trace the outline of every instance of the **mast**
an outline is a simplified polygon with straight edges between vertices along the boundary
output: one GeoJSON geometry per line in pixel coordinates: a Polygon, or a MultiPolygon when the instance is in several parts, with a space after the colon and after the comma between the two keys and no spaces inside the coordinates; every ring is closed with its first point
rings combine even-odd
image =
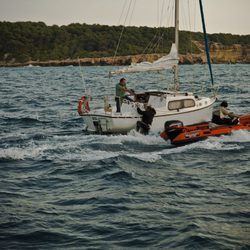
{"type": "MultiPolygon", "coordinates": [[[[179,0],[175,0],[175,43],[177,51],[177,56],[179,53],[179,0]]],[[[174,80],[175,90],[178,90],[179,88],[178,71],[178,64],[175,68],[174,66],[174,80]]]]}
{"type": "Polygon", "coordinates": [[[204,37],[206,53],[206,54],[209,68],[211,80],[212,86],[214,83],[214,82],[212,70],[210,54],[209,50],[208,39],[206,29],[204,13],[203,9],[202,0],[199,0],[200,8],[202,23],[204,37]]]}

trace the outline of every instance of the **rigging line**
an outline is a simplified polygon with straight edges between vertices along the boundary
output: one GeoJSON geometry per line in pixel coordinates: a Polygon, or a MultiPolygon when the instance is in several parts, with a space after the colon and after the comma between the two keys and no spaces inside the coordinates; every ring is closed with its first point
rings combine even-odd
{"type": "Polygon", "coordinates": [[[185,7],[182,5],[180,5],[180,16],[181,14],[180,23],[180,28],[181,26],[182,30],[186,30],[187,28],[186,23],[187,23],[186,19],[187,21],[185,9],[186,5],[185,7]]]}
{"type": "MultiPolygon", "coordinates": [[[[153,47],[154,49],[154,45],[156,42],[154,41],[156,41],[158,37],[159,30],[157,27],[156,31],[156,34],[155,32],[154,36],[145,48],[142,53],[142,55],[149,54],[150,52],[150,50],[151,52],[153,47]]],[[[161,0],[157,0],[157,26],[158,28],[159,26],[159,1],[161,0]]]]}
{"type": "Polygon", "coordinates": [[[118,25],[120,25],[122,17],[124,13],[127,2],[128,1],[124,0],[124,2],[121,14],[119,18],[118,25]]]}
{"type": "MultiPolygon", "coordinates": [[[[166,23],[166,28],[170,26],[171,24],[170,25],[170,20],[172,20],[171,14],[174,13],[172,12],[174,8],[173,7],[172,5],[172,11],[170,10],[171,8],[171,2],[173,5],[173,2],[169,1],[167,7],[165,7],[166,3],[166,0],[164,0],[162,4],[161,13],[159,24],[159,28],[164,27],[163,24],[163,22],[164,18],[162,17],[167,16],[168,18],[168,19],[166,23]],[[165,9],[165,13],[164,11],[165,9]],[[168,14],[169,12],[170,14],[168,14]]],[[[159,35],[162,36],[163,33],[165,33],[165,31],[160,35],[160,32],[159,35]]]]}
{"type": "Polygon", "coordinates": [[[149,43],[147,47],[146,47],[143,52],[144,54],[146,50],[148,51],[147,54],[151,53],[154,49],[154,52],[157,46],[158,48],[160,41],[161,43],[164,33],[164,32],[159,36],[160,35],[156,34],[160,32],[158,30],[157,32],[154,37],[149,43]]]}
{"type": "MultiPolygon", "coordinates": [[[[163,0],[161,4],[161,13],[159,16],[160,10],[160,5],[159,0],[156,2],[158,3],[158,7],[159,23],[159,28],[162,27],[163,27],[163,22],[164,18],[162,17],[167,16],[169,20],[167,23],[168,24],[172,18],[171,15],[168,15],[168,12],[172,13],[173,12],[169,11],[171,7],[171,2],[173,6],[173,1],[168,1],[168,4],[166,4],[166,0],[163,0]],[[165,5],[167,5],[167,8],[165,8],[165,5]],[[165,9],[167,9],[168,10],[164,12],[165,9]]],[[[144,51],[144,53],[147,49],[150,53],[152,50],[156,50],[157,47],[158,49],[160,45],[163,40],[163,38],[166,32],[166,30],[165,30],[162,32],[160,32],[160,29],[158,29],[154,37],[144,51]],[[155,41],[156,39],[157,37],[157,41],[155,41]]],[[[168,28],[168,25],[167,26],[168,28]]]]}
{"type": "MultiPolygon", "coordinates": [[[[170,14],[168,14],[168,18],[167,21],[166,26],[170,28],[175,26],[174,25],[173,23],[174,21],[175,6],[175,2],[173,0],[169,2],[168,5],[167,11],[169,12],[166,12],[170,14]]],[[[175,30],[174,29],[170,29],[169,32],[169,36],[171,40],[172,34],[171,35],[172,31],[174,32],[173,35],[175,34],[175,30]]],[[[173,41],[170,43],[174,43],[174,39],[173,41]]]]}
{"type": "Polygon", "coordinates": [[[157,0],[157,27],[159,27],[159,18],[160,18],[159,14],[159,10],[160,6],[158,5],[160,5],[159,1],[161,0],[157,0]]]}
{"type": "Polygon", "coordinates": [[[175,28],[174,30],[175,23],[174,19],[175,19],[174,17],[175,13],[174,15],[175,11],[175,4],[173,0],[172,4],[172,8],[171,15],[172,23],[173,31],[172,29],[173,35],[174,38],[175,36],[175,28]]]}
{"type": "Polygon", "coordinates": [[[164,30],[161,34],[161,32],[160,28],[162,27],[164,12],[164,11],[166,0],[163,0],[161,4],[161,14],[160,11],[160,2],[157,3],[159,3],[158,10],[158,17],[159,15],[158,25],[159,29],[157,31],[156,36],[155,34],[157,41],[153,43],[155,44],[152,44],[151,51],[157,47],[159,47],[159,45],[162,40],[163,36],[165,32],[164,30]]]}
{"type": "Polygon", "coordinates": [[[120,34],[120,35],[117,46],[115,52],[113,59],[113,64],[115,59],[115,58],[117,54],[120,44],[121,40],[125,27],[126,22],[127,20],[128,14],[130,10],[131,6],[131,4],[133,0],[130,0],[129,5],[126,16],[125,17],[125,18],[122,30],[120,34]]]}
{"type": "Polygon", "coordinates": [[[155,35],[154,36],[145,48],[141,54],[141,59],[144,55],[149,54],[154,50],[155,50],[155,47],[158,46],[159,41],[158,36],[159,31],[157,30],[155,35]],[[156,42],[154,41],[157,40],[156,42]]]}
{"type": "MultiPolygon", "coordinates": [[[[161,39],[162,42],[164,36],[167,32],[167,34],[169,33],[167,29],[169,29],[171,26],[171,22],[172,16],[171,18],[172,13],[170,9],[171,9],[171,1],[168,1],[168,4],[163,4],[167,6],[168,7],[164,7],[165,9],[165,11],[164,16],[168,18],[165,19],[165,22],[164,21],[162,17],[162,23],[164,23],[165,23],[165,25],[165,26],[162,24],[162,28],[163,26],[165,29],[165,31],[164,29],[160,37],[159,38],[159,43],[161,39]]],[[[167,38],[169,38],[168,36],[167,38]]],[[[170,34],[169,35],[170,37],[170,34]]]]}
{"type": "Polygon", "coordinates": [[[166,27],[171,27],[171,25],[173,26],[171,23],[172,20],[173,22],[173,15],[174,11],[172,10],[174,10],[173,3],[174,5],[173,1],[170,1],[168,4],[167,10],[168,18],[166,23],[166,27]],[[172,7],[171,5],[172,2],[172,7]]]}
{"type": "Polygon", "coordinates": [[[190,15],[191,11],[190,4],[190,0],[188,0],[187,5],[188,3],[188,20],[189,24],[188,22],[189,27],[189,31],[191,31],[192,27],[191,26],[191,13],[190,15]]]}
{"type": "Polygon", "coordinates": [[[159,4],[158,16],[159,14],[158,23],[158,27],[163,27],[163,23],[162,25],[164,18],[164,16],[167,16],[165,12],[164,14],[165,9],[166,9],[168,8],[165,8],[166,2],[168,0],[162,0],[162,2],[163,3],[159,4]],[[161,11],[160,13],[160,9],[161,7],[161,11]]]}
{"type": "MultiPolygon", "coordinates": [[[[144,50],[142,54],[146,54],[146,52],[147,50],[147,53],[151,53],[154,49],[155,52],[158,47],[159,49],[160,44],[163,40],[164,34],[166,33],[165,29],[162,33],[160,30],[159,27],[156,32],[156,33],[153,38],[149,43],[144,50]]],[[[168,12],[173,13],[169,11],[170,9],[170,5],[171,1],[169,2],[168,0],[167,11],[167,12],[164,13],[165,6],[166,4],[166,0],[163,0],[163,1],[161,5],[161,15],[159,15],[160,11],[160,4],[159,0],[157,0],[158,7],[157,9],[158,21],[158,25],[161,26],[162,26],[163,20],[163,16],[166,16],[171,20],[171,16],[169,15],[167,15],[168,12]],[[166,15],[164,14],[166,13],[166,15]]],[[[173,5],[173,2],[172,3],[173,5]]],[[[170,24],[170,21],[169,22],[170,24]]]]}
{"type": "MultiPolygon", "coordinates": [[[[175,5],[174,7],[174,2],[172,1],[168,1],[167,8],[166,6],[165,16],[167,16],[166,23],[166,28],[170,28],[172,20],[173,20],[173,16],[175,5]]],[[[169,36],[168,38],[167,36],[167,40],[170,36],[171,38],[171,31],[170,29],[168,33],[168,30],[164,30],[161,35],[160,37],[159,35],[158,44],[158,48],[160,45],[160,41],[161,43],[164,39],[164,36],[167,32],[169,36]]],[[[166,5],[164,2],[163,8],[164,6],[165,5],[166,5]]],[[[163,19],[162,17],[162,21],[163,23],[163,19]]]]}
{"type": "Polygon", "coordinates": [[[160,44],[163,40],[164,34],[166,32],[164,32],[160,35],[162,36],[158,36],[158,40],[157,41],[154,45],[153,47],[152,45],[151,52],[153,50],[157,50],[155,49],[159,48],[160,44]]]}
{"type": "Polygon", "coordinates": [[[82,70],[80,62],[80,58],[78,56],[78,62],[80,74],[84,85],[84,91],[86,94],[87,89],[86,91],[86,83],[84,79],[82,70]]]}
{"type": "MultiPolygon", "coordinates": [[[[122,24],[120,24],[121,22],[121,21],[123,14],[124,14],[127,2],[126,0],[124,0],[124,1],[121,14],[120,15],[118,22],[118,26],[122,24]]],[[[110,65],[114,65],[114,63],[117,52],[119,46],[119,42],[118,42],[114,55],[112,59],[112,64],[110,65]]],[[[120,38],[118,39],[121,39],[121,35],[120,33],[120,38]]],[[[113,29],[114,31],[115,33],[115,28],[113,29]]]]}
{"type": "MultiPolygon", "coordinates": [[[[159,35],[157,34],[160,34],[160,30],[158,29],[156,29],[156,32],[154,36],[145,48],[142,53],[142,56],[146,54],[150,54],[155,48],[157,46],[158,46],[159,41],[158,37],[159,35]]],[[[161,25],[159,24],[160,20],[159,14],[160,10],[159,11],[160,7],[160,0],[157,0],[157,26],[161,25]]]]}
{"type": "Polygon", "coordinates": [[[135,0],[134,1],[131,13],[130,18],[128,23],[129,25],[130,26],[133,15],[135,9],[136,3],[138,1],[135,0]]]}
{"type": "Polygon", "coordinates": [[[190,4],[190,0],[188,0],[188,12],[189,16],[188,14],[189,20],[189,29],[190,33],[189,31],[190,45],[190,54],[192,54],[192,33],[191,32],[192,28],[191,25],[192,27],[191,22],[191,11],[190,4]]]}
{"type": "Polygon", "coordinates": [[[152,49],[152,48],[155,43],[154,41],[157,39],[158,35],[157,36],[158,30],[157,32],[154,36],[153,38],[148,44],[145,48],[142,53],[144,56],[144,54],[148,54],[152,49]],[[145,52],[148,51],[147,53],[145,52]]]}
{"type": "Polygon", "coordinates": [[[158,45],[159,47],[159,44],[162,40],[165,32],[164,30],[161,34],[159,29],[158,31],[157,29],[157,32],[154,37],[149,44],[150,46],[147,47],[148,51],[150,52],[156,48],[158,45]]]}
{"type": "Polygon", "coordinates": [[[195,1],[194,6],[194,15],[193,13],[194,19],[194,33],[196,30],[196,21],[197,9],[197,5],[195,1]]]}
{"type": "Polygon", "coordinates": [[[160,20],[159,27],[162,27],[163,18],[164,14],[165,0],[164,0],[162,4],[162,7],[160,16],[160,20]]]}
{"type": "MultiPolygon", "coordinates": [[[[144,49],[142,53],[142,56],[146,54],[149,54],[151,50],[151,49],[154,45],[155,42],[153,42],[157,39],[158,29],[157,27],[156,30],[156,31],[153,37],[149,42],[145,48],[144,49]]],[[[158,21],[158,7],[157,9],[157,23],[158,21]]],[[[157,0],[157,4],[159,4],[159,0],[157,0]]],[[[158,22],[157,25],[158,27],[158,22]]]]}
{"type": "MultiPolygon", "coordinates": [[[[157,36],[158,39],[157,40],[153,45],[151,48],[151,52],[153,50],[157,51],[155,50],[160,47],[160,43],[162,42],[164,35],[165,32],[164,29],[162,33],[160,33],[160,28],[157,33],[158,33],[157,36]]],[[[163,27],[162,26],[163,21],[164,13],[166,2],[166,0],[163,0],[162,4],[161,5],[161,12],[159,16],[159,28],[163,27]]]]}
{"type": "MultiPolygon", "coordinates": [[[[174,25],[174,23],[173,25],[174,19],[174,12],[175,6],[174,1],[169,1],[168,3],[167,12],[166,16],[168,17],[166,20],[166,27],[170,28],[175,26],[174,25]]],[[[172,36],[171,31],[173,30],[168,30],[170,31],[169,33],[169,37],[171,37],[172,36]]],[[[173,31],[174,33],[174,28],[173,31]]],[[[174,43],[173,41],[172,43],[174,43]]]]}

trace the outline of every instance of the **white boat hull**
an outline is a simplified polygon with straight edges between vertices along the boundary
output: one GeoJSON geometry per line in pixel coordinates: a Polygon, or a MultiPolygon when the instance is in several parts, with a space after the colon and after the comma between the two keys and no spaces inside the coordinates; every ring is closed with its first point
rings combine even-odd
{"type": "MultiPolygon", "coordinates": [[[[136,128],[136,123],[141,120],[141,116],[137,112],[134,106],[132,111],[123,113],[107,112],[100,110],[93,111],[82,115],[87,131],[91,132],[106,133],[127,133],[131,130],[136,128]]],[[[187,108],[182,110],[176,110],[170,111],[163,107],[159,108],[155,108],[156,114],[153,120],[151,127],[151,131],[163,131],[165,122],[171,120],[178,120],[182,121],[184,125],[198,124],[204,122],[211,121],[212,115],[212,106],[215,101],[215,98],[204,98],[201,102],[197,101],[196,106],[191,108],[187,108]]]]}

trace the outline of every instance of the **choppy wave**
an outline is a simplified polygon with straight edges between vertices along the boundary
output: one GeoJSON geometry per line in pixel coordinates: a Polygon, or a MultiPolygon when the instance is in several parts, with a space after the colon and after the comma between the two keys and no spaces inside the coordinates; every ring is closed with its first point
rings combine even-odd
{"type": "MultiPolygon", "coordinates": [[[[1,69],[0,116],[0,191],[1,208],[0,219],[0,244],[3,249],[114,249],[140,248],[151,249],[246,249],[250,248],[249,233],[249,215],[250,133],[245,131],[237,131],[228,136],[211,137],[203,141],[179,147],[175,147],[160,138],[158,133],[151,133],[147,136],[132,131],[126,135],[101,135],[87,134],[82,131],[82,122],[77,113],[77,101],[84,88],[78,68],[74,67],[53,68],[35,67],[1,69]]],[[[219,92],[219,100],[227,99],[232,109],[243,114],[249,112],[249,67],[245,65],[215,65],[215,74],[220,77],[219,92]]],[[[84,67],[86,82],[94,95],[110,94],[107,87],[115,84],[117,79],[110,83],[103,82],[103,77],[110,68],[104,67],[84,67]]],[[[203,65],[181,66],[181,78],[188,72],[187,81],[182,79],[182,89],[189,90],[188,81],[194,82],[192,89],[200,91],[200,82],[204,81],[200,73],[204,69],[203,65]]],[[[144,89],[143,81],[150,86],[155,80],[151,73],[146,76],[138,74],[130,78],[129,85],[139,81],[138,86],[130,86],[139,91],[144,89]]],[[[158,81],[152,88],[162,87],[162,81],[158,81]]]]}

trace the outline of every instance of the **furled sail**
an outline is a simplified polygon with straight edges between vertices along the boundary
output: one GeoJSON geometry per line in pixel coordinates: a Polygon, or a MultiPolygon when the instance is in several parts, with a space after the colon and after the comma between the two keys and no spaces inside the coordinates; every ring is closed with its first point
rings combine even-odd
{"type": "Polygon", "coordinates": [[[151,62],[132,63],[130,66],[111,72],[109,73],[112,74],[116,74],[129,73],[138,72],[155,71],[159,71],[172,68],[178,64],[178,60],[179,60],[176,46],[173,43],[169,54],[164,56],[157,60],[151,63],[151,62]]]}

